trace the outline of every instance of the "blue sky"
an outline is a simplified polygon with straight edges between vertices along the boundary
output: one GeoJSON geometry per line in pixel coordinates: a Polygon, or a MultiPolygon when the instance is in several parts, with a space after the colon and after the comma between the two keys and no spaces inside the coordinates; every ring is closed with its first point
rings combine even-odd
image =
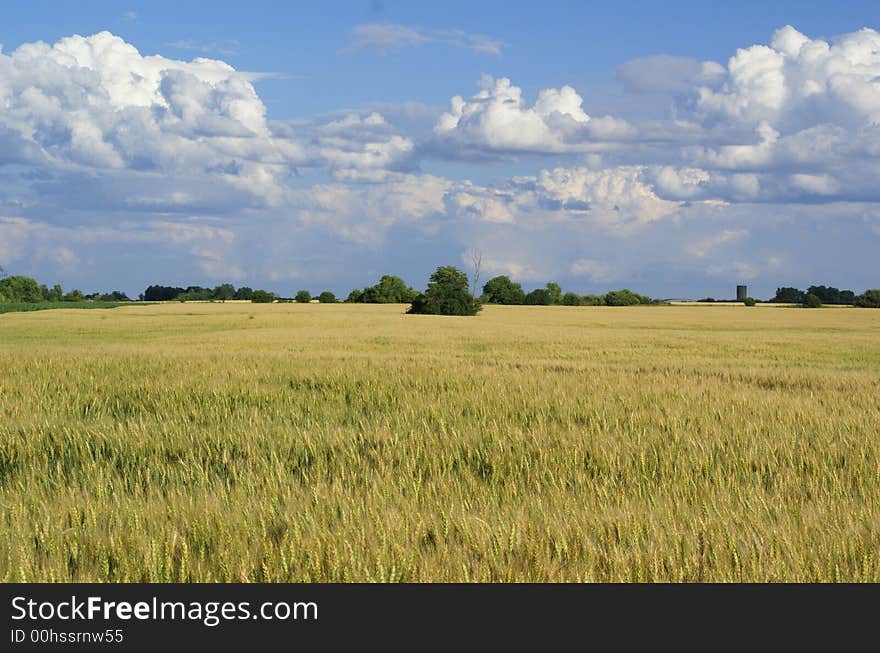
{"type": "Polygon", "coordinates": [[[393,272],[419,287],[437,264],[466,265],[471,250],[481,251],[489,274],[507,274],[530,287],[555,279],[568,289],[589,293],[626,285],[657,296],[729,296],[735,283],[749,283],[757,296],[770,296],[777,285],[825,283],[861,290],[879,285],[880,204],[874,179],[880,170],[880,41],[876,3],[846,2],[833,8],[804,2],[498,2],[409,3],[388,1],[341,3],[236,3],[154,2],[8,3],[0,7],[0,260],[6,270],[89,290],[120,288],[136,295],[148,283],[253,285],[291,295],[298,289],[346,291],[393,272]]]}

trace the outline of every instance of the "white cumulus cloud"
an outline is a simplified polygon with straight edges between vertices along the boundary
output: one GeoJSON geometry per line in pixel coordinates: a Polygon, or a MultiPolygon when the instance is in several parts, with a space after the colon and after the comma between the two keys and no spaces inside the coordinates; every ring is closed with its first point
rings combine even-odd
{"type": "Polygon", "coordinates": [[[376,169],[397,166],[412,154],[413,141],[394,132],[376,112],[320,126],[305,136],[266,119],[266,109],[251,81],[259,75],[237,71],[225,62],[203,58],[183,62],[157,55],[146,56],[119,37],[103,31],[90,36],[70,36],[52,45],[40,42],[23,44],[9,54],[0,53],[0,163],[18,163],[59,171],[115,170],[193,178],[213,178],[272,205],[282,198],[286,178],[296,166],[322,166],[338,170],[376,169]]]}
{"type": "Polygon", "coordinates": [[[617,139],[631,135],[631,127],[624,121],[610,117],[593,118],[582,109],[583,100],[573,87],[549,88],[541,91],[533,105],[529,106],[520,88],[512,84],[508,78],[496,79],[486,76],[480,81],[480,91],[467,100],[458,95],[452,98],[449,110],[440,117],[434,128],[434,133],[440,143],[467,150],[507,153],[525,152],[556,153],[592,150],[592,142],[617,139]]]}
{"type": "Polygon", "coordinates": [[[703,86],[699,88],[699,109],[756,125],[765,121],[775,126],[786,122],[795,126],[799,123],[877,123],[880,115],[880,33],[869,28],[845,34],[830,42],[820,39],[811,39],[788,25],[775,32],[769,45],[755,45],[741,49],[729,60],[723,81],[719,87],[703,86]]]}

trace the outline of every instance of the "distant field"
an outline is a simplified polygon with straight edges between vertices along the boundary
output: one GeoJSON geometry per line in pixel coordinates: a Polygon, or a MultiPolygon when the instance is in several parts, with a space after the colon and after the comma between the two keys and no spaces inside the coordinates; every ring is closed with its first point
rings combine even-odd
{"type": "Polygon", "coordinates": [[[0,314],[15,312],[27,312],[48,310],[55,309],[85,309],[114,308],[122,306],[131,306],[130,302],[113,302],[93,301],[63,302],[17,303],[0,303],[0,314]]]}
{"type": "Polygon", "coordinates": [[[0,580],[16,581],[880,581],[880,311],[698,305],[630,307],[488,307],[476,318],[407,316],[399,305],[174,304],[95,311],[60,310],[0,315],[0,580]]]}

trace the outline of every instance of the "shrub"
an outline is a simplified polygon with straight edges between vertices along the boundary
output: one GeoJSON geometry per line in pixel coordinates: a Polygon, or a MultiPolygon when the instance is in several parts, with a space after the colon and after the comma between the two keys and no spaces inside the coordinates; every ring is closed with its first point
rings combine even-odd
{"type": "Polygon", "coordinates": [[[627,306],[651,303],[651,299],[633,292],[628,289],[623,289],[609,292],[604,296],[604,303],[609,306],[627,306]]]}
{"type": "Polygon", "coordinates": [[[452,266],[438,267],[431,276],[426,291],[416,296],[408,312],[412,314],[428,314],[470,316],[475,315],[482,307],[479,301],[470,293],[467,274],[452,266]]]}
{"type": "Polygon", "coordinates": [[[299,290],[295,296],[295,301],[299,303],[309,303],[312,298],[310,292],[306,290],[299,290]]]}
{"type": "Polygon", "coordinates": [[[821,308],[822,304],[821,300],[815,294],[809,293],[805,297],[801,305],[805,308],[821,308]]]}
{"type": "Polygon", "coordinates": [[[322,291],[318,297],[318,301],[321,303],[336,303],[337,300],[335,295],[329,291],[322,291]]]}
{"type": "Polygon", "coordinates": [[[743,302],[745,306],[755,306],[757,302],[754,298],[748,297],[743,301],[743,302]]]}

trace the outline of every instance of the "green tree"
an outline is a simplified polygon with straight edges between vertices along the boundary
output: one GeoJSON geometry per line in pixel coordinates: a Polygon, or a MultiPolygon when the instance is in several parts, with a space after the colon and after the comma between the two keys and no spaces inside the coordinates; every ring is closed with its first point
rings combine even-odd
{"type": "Polygon", "coordinates": [[[546,287],[551,305],[557,305],[561,303],[562,297],[562,290],[560,286],[555,282],[550,282],[546,284],[546,287]]]}
{"type": "Polygon", "coordinates": [[[561,304],[569,306],[579,306],[582,302],[582,298],[577,294],[573,292],[567,292],[562,296],[561,300],[561,304]]]}
{"type": "Polygon", "coordinates": [[[384,275],[377,286],[378,298],[380,303],[411,303],[419,293],[410,287],[399,277],[391,275],[384,275]]]}
{"type": "Polygon", "coordinates": [[[116,302],[126,302],[131,301],[129,297],[124,292],[116,290],[109,293],[105,293],[99,296],[100,301],[116,302]]]}
{"type": "Polygon", "coordinates": [[[487,303],[509,305],[519,305],[525,303],[525,292],[520,284],[512,281],[507,275],[500,275],[489,280],[483,287],[483,301],[487,303]]]}
{"type": "Polygon", "coordinates": [[[181,294],[185,292],[184,288],[153,285],[147,287],[143,294],[143,299],[150,302],[157,301],[171,301],[176,299],[181,294]]]}
{"type": "Polygon", "coordinates": [[[234,296],[235,300],[249,301],[253,301],[254,292],[252,288],[248,287],[241,287],[236,290],[234,296]]]}
{"type": "Polygon", "coordinates": [[[482,307],[479,301],[471,294],[467,275],[453,266],[438,267],[431,276],[426,291],[416,296],[408,313],[421,314],[451,315],[468,316],[475,315],[482,307]]]}
{"type": "Polygon", "coordinates": [[[411,303],[418,293],[410,287],[399,277],[391,275],[384,275],[376,285],[364,289],[355,301],[367,303],[411,303]]]}
{"type": "Polygon", "coordinates": [[[863,308],[880,308],[880,289],[869,289],[855,299],[854,304],[855,306],[863,308]]]}
{"type": "Polygon", "coordinates": [[[295,301],[299,303],[309,303],[312,298],[310,292],[306,290],[299,290],[295,296],[295,301]]]}
{"type": "Polygon", "coordinates": [[[823,285],[818,286],[810,286],[805,293],[812,294],[818,297],[823,304],[835,304],[839,303],[840,295],[840,289],[833,287],[827,287],[823,285]]]}
{"type": "Polygon", "coordinates": [[[822,308],[822,302],[818,296],[812,293],[808,293],[803,300],[802,305],[805,308],[822,308]]]}
{"type": "Polygon", "coordinates": [[[363,290],[359,289],[353,289],[349,294],[345,301],[351,303],[363,303],[363,290]]]}
{"type": "Polygon", "coordinates": [[[622,290],[611,291],[605,294],[604,299],[604,303],[609,306],[629,306],[641,304],[647,304],[651,302],[650,298],[633,292],[628,289],[620,289],[622,290]]]}
{"type": "Polygon", "coordinates": [[[216,286],[213,290],[211,294],[212,299],[220,301],[225,301],[233,299],[235,297],[236,289],[232,284],[227,283],[216,286]]]}
{"type": "Polygon", "coordinates": [[[274,302],[276,298],[275,294],[264,290],[253,290],[251,301],[254,303],[270,303],[274,302]]]}
{"type": "Polygon", "coordinates": [[[539,288],[531,291],[526,295],[525,302],[528,305],[550,305],[551,301],[550,294],[546,288],[539,288]]]}
{"type": "Polygon", "coordinates": [[[769,301],[777,303],[802,303],[805,298],[805,293],[797,288],[791,287],[782,287],[777,288],[776,295],[769,301]]]}
{"type": "Polygon", "coordinates": [[[743,301],[743,302],[745,306],[749,306],[750,307],[755,306],[757,302],[754,298],[748,297],[743,301]]]}
{"type": "Polygon", "coordinates": [[[807,294],[813,294],[817,296],[823,304],[853,304],[856,295],[850,290],[840,290],[834,287],[828,287],[821,285],[819,286],[811,286],[806,290],[807,294]]]}
{"type": "Polygon", "coordinates": [[[336,303],[337,300],[335,294],[329,291],[322,291],[318,297],[319,303],[336,303]]]}
{"type": "Polygon", "coordinates": [[[84,296],[82,292],[78,289],[74,289],[63,296],[63,301],[70,302],[79,302],[84,300],[84,296]]]}
{"type": "Polygon", "coordinates": [[[36,303],[44,301],[44,296],[42,288],[38,282],[32,278],[23,276],[11,276],[0,279],[0,294],[4,295],[9,303],[36,303]]]}
{"type": "Polygon", "coordinates": [[[64,294],[60,284],[55,284],[52,289],[48,290],[45,296],[46,300],[52,302],[61,302],[64,294]]]}
{"type": "Polygon", "coordinates": [[[181,301],[207,301],[213,299],[213,293],[211,289],[199,286],[189,286],[184,293],[178,294],[177,299],[181,301]]]}
{"type": "Polygon", "coordinates": [[[535,289],[527,294],[525,298],[525,304],[530,305],[557,305],[562,303],[562,289],[556,282],[548,282],[544,288],[535,289]]]}
{"type": "Polygon", "coordinates": [[[593,294],[588,294],[580,298],[581,305],[588,306],[600,306],[604,304],[604,300],[602,296],[597,295],[593,294]]]}

